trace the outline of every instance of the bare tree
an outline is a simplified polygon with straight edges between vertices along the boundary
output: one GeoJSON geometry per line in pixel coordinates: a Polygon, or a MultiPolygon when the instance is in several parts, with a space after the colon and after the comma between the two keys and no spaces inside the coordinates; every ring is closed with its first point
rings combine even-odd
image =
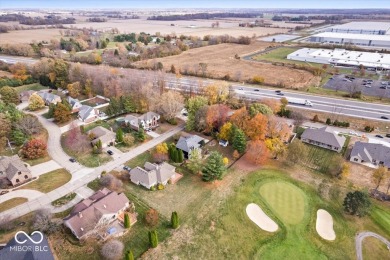
{"type": "Polygon", "coordinates": [[[110,189],[117,190],[121,188],[122,188],[123,184],[122,181],[118,179],[111,174],[105,174],[102,178],[101,176],[100,183],[101,185],[110,189]]]}
{"type": "Polygon", "coordinates": [[[183,109],[184,105],[184,99],[182,95],[180,93],[172,91],[169,91],[163,94],[162,94],[158,101],[157,110],[159,112],[166,118],[164,119],[170,120],[176,117],[177,114],[183,109]]]}
{"type": "Polygon", "coordinates": [[[32,227],[34,230],[38,230],[47,234],[49,234],[53,233],[57,231],[61,228],[61,224],[57,221],[53,221],[52,219],[52,215],[48,209],[41,209],[36,212],[34,218],[32,227]]]}
{"type": "Polygon", "coordinates": [[[16,124],[16,128],[20,129],[24,134],[28,135],[37,134],[41,132],[42,130],[42,126],[41,124],[35,116],[31,115],[26,115],[20,119],[16,124]]]}

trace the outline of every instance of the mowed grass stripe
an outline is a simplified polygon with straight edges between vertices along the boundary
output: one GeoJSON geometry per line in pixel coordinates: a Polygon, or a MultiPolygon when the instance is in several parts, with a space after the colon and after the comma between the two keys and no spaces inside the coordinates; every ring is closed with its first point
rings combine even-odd
{"type": "Polygon", "coordinates": [[[305,196],[303,192],[298,188],[289,183],[283,182],[270,182],[263,184],[260,188],[260,195],[265,199],[267,203],[279,218],[286,224],[297,224],[302,221],[304,216],[305,210],[305,196]]]}

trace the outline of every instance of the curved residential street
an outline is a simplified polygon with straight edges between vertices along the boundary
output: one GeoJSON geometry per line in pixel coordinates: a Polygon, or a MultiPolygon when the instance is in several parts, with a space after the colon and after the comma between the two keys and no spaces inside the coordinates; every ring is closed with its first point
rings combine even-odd
{"type": "MultiPolygon", "coordinates": [[[[66,195],[71,192],[78,190],[93,180],[99,177],[102,171],[110,171],[139,155],[151,149],[158,144],[178,133],[184,129],[184,123],[139,146],[126,153],[125,153],[104,165],[96,168],[88,168],[76,163],[72,163],[69,161],[69,157],[63,150],[60,142],[61,136],[61,130],[56,124],[37,114],[30,113],[36,115],[39,120],[48,132],[48,152],[52,159],[72,174],[72,179],[64,185],[46,194],[41,193],[41,194],[31,197],[29,201],[13,208],[0,213],[0,218],[7,216],[10,219],[15,219],[28,213],[42,208],[51,207],[51,202],[66,195]]],[[[8,199],[16,197],[19,194],[14,191],[7,194],[8,199]]],[[[22,109],[23,105],[21,104],[18,109],[22,109]]],[[[25,197],[24,195],[20,197],[25,197]]]]}
{"type": "Polygon", "coordinates": [[[363,240],[367,237],[374,237],[380,240],[387,245],[387,247],[390,251],[390,241],[385,238],[377,234],[372,232],[367,231],[365,232],[358,233],[355,239],[355,245],[357,257],[357,260],[363,260],[362,251],[362,244],[363,240]]]}

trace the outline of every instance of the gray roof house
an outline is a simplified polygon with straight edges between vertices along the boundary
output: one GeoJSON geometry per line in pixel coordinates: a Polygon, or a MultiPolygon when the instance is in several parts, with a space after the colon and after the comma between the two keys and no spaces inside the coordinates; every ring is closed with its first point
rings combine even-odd
{"type": "Polygon", "coordinates": [[[88,131],[88,135],[92,134],[94,137],[94,138],[91,142],[93,146],[98,140],[101,140],[103,148],[109,146],[107,145],[112,145],[115,143],[116,135],[115,133],[101,126],[98,126],[88,131]]]}
{"type": "Polygon", "coordinates": [[[56,104],[62,101],[60,96],[50,93],[46,91],[40,91],[36,93],[44,100],[44,101],[47,106],[51,104],[56,104]]]}
{"type": "Polygon", "coordinates": [[[32,94],[36,93],[36,91],[32,90],[28,90],[20,92],[19,96],[21,101],[23,102],[25,101],[29,101],[29,97],[30,98],[32,94]]]}
{"type": "Polygon", "coordinates": [[[385,146],[382,144],[372,143],[356,142],[353,147],[350,157],[350,161],[357,163],[363,164],[372,167],[376,167],[382,165],[386,167],[390,170],[390,147],[385,146]]]}
{"type": "Polygon", "coordinates": [[[41,233],[33,233],[28,235],[31,239],[27,238],[25,234],[21,233],[14,237],[8,242],[4,248],[0,250],[0,259],[9,260],[53,260],[55,259],[52,252],[47,239],[46,236],[41,233]],[[20,246],[23,246],[23,248],[28,248],[28,250],[16,250],[14,249],[20,246]],[[15,240],[21,241],[25,241],[22,245],[15,240]]]}
{"type": "Polygon", "coordinates": [[[200,148],[201,147],[201,143],[204,139],[202,137],[195,135],[189,135],[191,136],[183,137],[181,136],[178,141],[176,145],[176,148],[182,150],[184,154],[185,158],[188,158],[189,154],[190,151],[196,148],[200,148]]]}
{"type": "Polygon", "coordinates": [[[340,136],[338,135],[328,127],[324,127],[317,129],[313,129],[309,128],[305,130],[301,136],[301,140],[306,143],[321,147],[327,149],[338,152],[341,152],[342,149],[346,140],[345,136],[340,136]]]}
{"type": "Polygon", "coordinates": [[[66,100],[67,100],[67,101],[70,105],[72,108],[72,113],[78,112],[82,106],[82,105],[78,99],[75,99],[69,96],[68,96],[66,100]]]}
{"type": "Polygon", "coordinates": [[[19,155],[14,155],[10,157],[6,156],[1,156],[0,159],[0,179],[7,179],[13,186],[21,184],[31,179],[32,177],[30,170],[26,167],[22,160],[17,156],[19,155]]]}
{"type": "Polygon", "coordinates": [[[152,112],[148,112],[140,116],[127,115],[124,119],[124,122],[130,126],[132,128],[137,131],[139,130],[139,126],[142,125],[143,129],[147,130],[156,128],[158,125],[158,120],[160,119],[160,115],[156,113],[152,112]]]}
{"type": "Polygon", "coordinates": [[[83,105],[79,108],[78,117],[82,122],[88,123],[92,122],[97,119],[99,115],[99,111],[91,106],[83,105]]]}
{"type": "Polygon", "coordinates": [[[69,216],[64,219],[64,225],[67,226],[78,239],[85,238],[93,234],[98,233],[101,228],[106,228],[113,224],[114,221],[118,221],[120,219],[120,215],[130,207],[130,202],[126,196],[122,193],[118,193],[105,188],[103,188],[88,198],[83,200],[74,206],[69,216]]]}
{"type": "Polygon", "coordinates": [[[144,168],[138,167],[133,168],[130,172],[130,180],[137,185],[141,185],[149,189],[157,184],[161,184],[166,185],[170,179],[174,178],[176,174],[175,167],[165,162],[161,164],[157,164],[146,162],[144,168]]]}

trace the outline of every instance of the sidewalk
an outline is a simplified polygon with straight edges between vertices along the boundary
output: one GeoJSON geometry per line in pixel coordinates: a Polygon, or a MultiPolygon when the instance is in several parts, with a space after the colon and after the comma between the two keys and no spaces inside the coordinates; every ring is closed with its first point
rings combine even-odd
{"type": "Polygon", "coordinates": [[[37,177],[48,172],[49,172],[62,168],[56,161],[52,160],[50,160],[50,161],[32,166],[29,168],[33,177],[37,177]]]}

